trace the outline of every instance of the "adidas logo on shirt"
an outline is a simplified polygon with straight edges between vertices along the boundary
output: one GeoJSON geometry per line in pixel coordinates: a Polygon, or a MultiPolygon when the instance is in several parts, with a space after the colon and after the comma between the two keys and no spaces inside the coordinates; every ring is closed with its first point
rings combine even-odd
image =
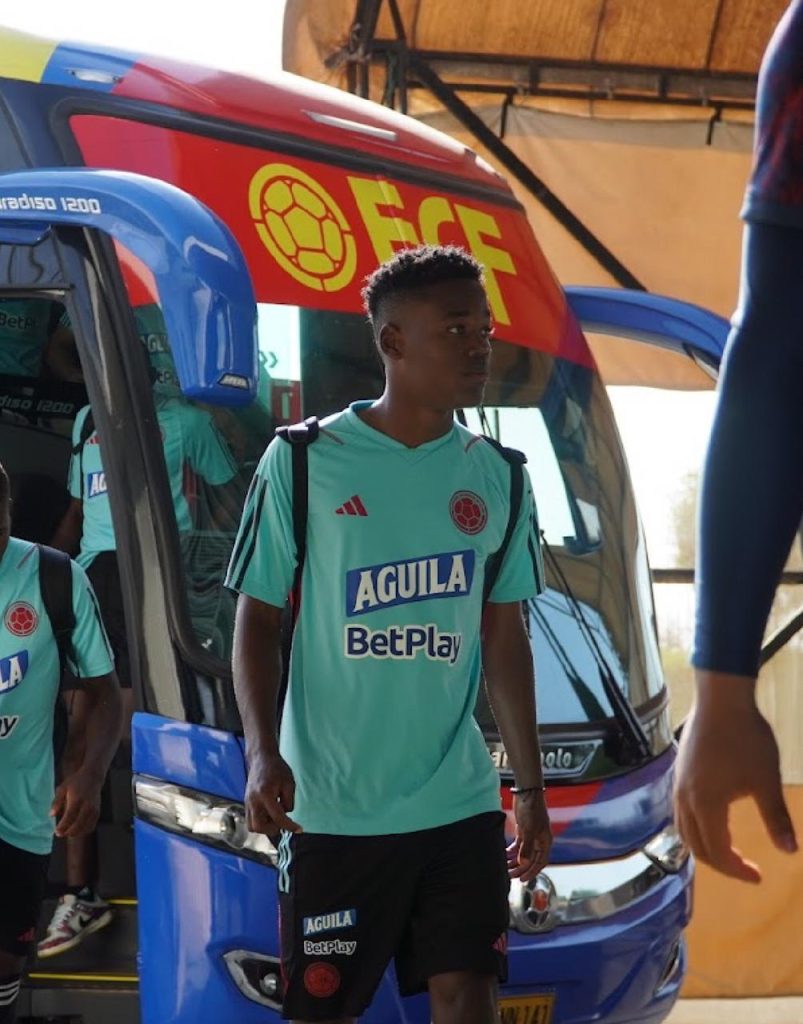
{"type": "Polygon", "coordinates": [[[359,496],[355,494],[342,505],[334,511],[336,515],[344,515],[365,517],[369,514],[359,496]]]}

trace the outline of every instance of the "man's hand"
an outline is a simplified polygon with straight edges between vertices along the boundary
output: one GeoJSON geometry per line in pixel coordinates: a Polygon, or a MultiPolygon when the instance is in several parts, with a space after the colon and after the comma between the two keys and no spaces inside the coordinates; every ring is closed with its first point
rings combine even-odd
{"type": "Polygon", "coordinates": [[[761,881],[761,869],[733,847],[728,821],[729,804],[742,797],[753,797],[774,845],[781,851],[791,853],[797,850],[794,828],[782,793],[778,747],[770,726],[756,706],[753,681],[742,677],[711,673],[699,673],[696,704],[683,728],[675,774],[675,818],[680,832],[696,857],[716,870],[731,877],[753,883],[761,881]]]}
{"type": "Polygon", "coordinates": [[[89,834],[94,830],[99,816],[103,778],[85,769],[79,769],[64,779],[56,789],[50,811],[50,816],[56,819],[55,834],[61,838],[69,838],[89,834]]]}
{"type": "Polygon", "coordinates": [[[516,835],[514,840],[507,848],[508,872],[511,878],[516,878],[526,882],[534,878],[548,863],[552,842],[552,836],[544,794],[536,790],[515,796],[514,812],[516,821],[516,835]]]}
{"type": "Polygon", "coordinates": [[[274,837],[282,830],[299,833],[304,830],[286,814],[294,809],[295,782],[292,771],[287,763],[277,753],[260,759],[252,764],[249,772],[245,800],[247,828],[252,832],[265,834],[270,837],[274,837]]]}

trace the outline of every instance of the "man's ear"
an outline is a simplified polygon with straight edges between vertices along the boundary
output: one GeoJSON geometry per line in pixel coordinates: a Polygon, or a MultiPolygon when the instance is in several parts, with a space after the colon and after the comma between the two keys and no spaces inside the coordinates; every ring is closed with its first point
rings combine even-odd
{"type": "Polygon", "coordinates": [[[404,339],[401,331],[397,325],[389,321],[384,323],[380,329],[378,340],[378,345],[382,358],[392,362],[396,362],[403,358],[404,350],[404,339]]]}

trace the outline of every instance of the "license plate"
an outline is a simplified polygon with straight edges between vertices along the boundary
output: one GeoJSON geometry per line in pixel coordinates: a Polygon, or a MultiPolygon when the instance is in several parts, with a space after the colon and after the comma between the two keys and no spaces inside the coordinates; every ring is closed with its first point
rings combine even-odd
{"type": "Polygon", "coordinates": [[[499,1017],[501,1024],[551,1024],[555,997],[553,993],[517,997],[501,998],[499,1004],[499,1017]]]}

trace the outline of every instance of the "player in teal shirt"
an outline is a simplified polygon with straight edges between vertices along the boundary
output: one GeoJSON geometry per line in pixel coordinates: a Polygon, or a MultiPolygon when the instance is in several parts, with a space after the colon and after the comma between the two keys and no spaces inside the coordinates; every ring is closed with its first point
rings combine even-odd
{"type": "MultiPolygon", "coordinates": [[[[179,533],[185,533],[192,529],[191,512],[183,489],[185,468],[189,468],[208,483],[216,486],[228,483],[236,475],[237,467],[210,415],[183,399],[154,394],[155,408],[163,442],[165,461],[179,533]]],[[[94,427],[84,439],[84,425],[91,409],[87,406],[78,412],[73,429],[73,444],[74,452],[69,471],[69,491],[75,502],[67,514],[70,520],[66,526],[73,544],[77,526],[80,531],[80,551],[77,560],[86,569],[100,553],[117,550],[98,433],[94,427]]]]}
{"type": "Polygon", "coordinates": [[[76,836],[92,829],[98,817],[101,785],[118,741],[121,723],[121,703],[110,650],[92,590],[83,569],[72,562],[72,600],[75,622],[71,637],[72,667],[89,697],[88,740],[82,764],[55,788],[54,743],[54,712],[60,684],[58,650],[41,595],[39,581],[39,549],[35,544],[10,537],[9,480],[0,466],[0,592],[2,596],[0,631],[0,768],[3,778],[0,800],[0,1022],[11,1021],[24,959],[31,945],[41,903],[54,830],[60,836],[76,836]]]}
{"type": "Polygon", "coordinates": [[[510,465],[492,446],[454,422],[455,409],[480,404],[488,375],[491,326],[480,266],[463,250],[427,246],[402,252],[374,273],[366,289],[366,303],[386,370],[386,391],[377,402],[360,402],[321,423],[320,437],[308,450],[309,510],[307,548],[279,742],[276,732],[280,619],[296,566],[292,514],[291,446],[276,439],[266,451],[252,485],[226,582],[239,593],[233,671],[250,764],[246,800],[249,828],[271,834],[283,828],[279,860],[282,954],[286,982],[285,1015],[301,1022],[355,1019],[367,1007],[389,960],[394,957],[402,994],[429,990],[435,1024],[496,1021],[496,980],[505,976],[508,875],[530,879],[545,865],[551,843],[536,726],[532,658],[519,604],[543,586],[537,522],[529,481],[504,563],[484,607],[482,586],[489,557],[500,547],[509,518],[510,465]],[[506,860],[498,778],[473,715],[482,665],[497,722],[521,791],[516,807],[517,833],[506,860]]]}
{"type": "MultiPolygon", "coordinates": [[[[73,452],[69,472],[69,489],[72,501],[52,541],[53,546],[77,555],[77,562],[85,568],[94,587],[113,650],[124,701],[124,744],[128,745],[133,704],[125,618],[117,557],[117,547],[102,456],[102,440],[89,417],[89,405],[80,410],[73,426],[73,452]]],[[[147,306],[135,311],[140,340],[147,349],[152,368],[154,405],[162,439],[165,463],[179,534],[185,538],[193,529],[193,517],[185,489],[189,471],[201,480],[216,487],[229,483],[237,474],[236,465],[210,414],[181,397],[159,306],[147,306]]],[[[70,949],[99,922],[110,923],[112,913],[108,903],[94,890],[95,858],[92,836],[84,836],[71,844],[66,880],[73,891],[61,897],[47,931],[38,948],[39,957],[53,957],[70,949]]],[[[72,707],[71,730],[78,733],[82,726],[82,702],[79,696],[72,707]]]]}
{"type": "Polygon", "coordinates": [[[49,338],[60,329],[59,315],[63,312],[63,307],[46,299],[5,299],[0,302],[0,375],[35,377],[39,375],[49,338]]]}

